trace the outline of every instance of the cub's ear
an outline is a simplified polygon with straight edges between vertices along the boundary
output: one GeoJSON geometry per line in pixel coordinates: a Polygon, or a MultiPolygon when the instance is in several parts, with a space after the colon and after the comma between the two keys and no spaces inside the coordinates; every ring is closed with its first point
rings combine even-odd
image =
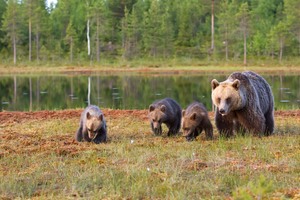
{"type": "Polygon", "coordinates": [[[191,121],[192,120],[196,120],[196,116],[197,116],[195,112],[190,116],[191,121]]]}
{"type": "Polygon", "coordinates": [[[162,105],[160,109],[163,113],[164,111],[165,113],[166,109],[165,105],[162,105]]]}
{"type": "Polygon", "coordinates": [[[214,78],[211,82],[211,86],[213,90],[217,87],[219,86],[219,82],[215,79],[214,78]]]}
{"type": "Polygon", "coordinates": [[[87,119],[90,119],[91,117],[91,115],[88,111],[86,114],[87,119]]]}
{"type": "Polygon", "coordinates": [[[98,118],[100,121],[103,121],[103,114],[100,114],[98,118]]]}
{"type": "Polygon", "coordinates": [[[185,114],[185,110],[182,110],[182,116],[186,115],[185,114]]]}
{"type": "Polygon", "coordinates": [[[240,85],[240,81],[238,79],[234,80],[234,82],[232,84],[232,86],[236,89],[238,89],[240,85]]]}

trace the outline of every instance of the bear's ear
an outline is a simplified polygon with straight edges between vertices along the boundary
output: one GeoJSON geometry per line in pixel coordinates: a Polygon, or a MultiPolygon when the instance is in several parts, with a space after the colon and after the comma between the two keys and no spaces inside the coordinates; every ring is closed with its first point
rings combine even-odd
{"type": "Polygon", "coordinates": [[[238,89],[240,85],[240,81],[238,79],[234,80],[234,82],[232,84],[232,86],[236,89],[238,89]]]}
{"type": "Polygon", "coordinates": [[[100,114],[98,118],[100,121],[103,121],[103,114],[100,114]]]}
{"type": "Polygon", "coordinates": [[[219,82],[215,79],[214,78],[211,82],[211,86],[213,90],[217,87],[219,86],[219,82]]]}
{"type": "Polygon", "coordinates": [[[155,108],[153,105],[150,105],[149,108],[149,112],[153,111],[155,108]]]}
{"type": "Polygon", "coordinates": [[[185,114],[185,110],[182,110],[182,116],[186,115],[185,114]]]}
{"type": "Polygon", "coordinates": [[[164,111],[165,113],[166,109],[165,105],[162,105],[160,109],[163,113],[164,111]]]}
{"type": "Polygon", "coordinates": [[[196,116],[197,116],[195,112],[190,116],[191,121],[192,120],[196,120],[196,116]]]}
{"type": "Polygon", "coordinates": [[[91,117],[91,115],[88,111],[86,114],[87,119],[90,119],[91,117]]]}

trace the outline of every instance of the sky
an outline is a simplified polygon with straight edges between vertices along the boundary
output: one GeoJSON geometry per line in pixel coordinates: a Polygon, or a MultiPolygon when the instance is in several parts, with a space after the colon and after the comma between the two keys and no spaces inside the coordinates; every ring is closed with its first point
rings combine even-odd
{"type": "Polygon", "coordinates": [[[56,4],[57,2],[57,0],[47,0],[47,4],[48,6],[52,3],[56,4]]]}

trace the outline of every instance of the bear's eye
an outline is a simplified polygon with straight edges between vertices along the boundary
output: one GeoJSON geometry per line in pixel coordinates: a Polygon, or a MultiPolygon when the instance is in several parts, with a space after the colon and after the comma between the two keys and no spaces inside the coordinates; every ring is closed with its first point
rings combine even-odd
{"type": "Polygon", "coordinates": [[[226,103],[229,103],[227,104],[231,103],[231,98],[227,98],[226,101],[226,103]]]}
{"type": "Polygon", "coordinates": [[[222,98],[217,98],[217,103],[220,103],[221,99],[222,98]]]}

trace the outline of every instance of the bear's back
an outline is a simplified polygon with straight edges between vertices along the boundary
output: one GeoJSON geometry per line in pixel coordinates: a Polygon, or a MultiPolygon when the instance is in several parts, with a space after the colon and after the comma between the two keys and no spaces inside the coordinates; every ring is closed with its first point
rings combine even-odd
{"type": "Polygon", "coordinates": [[[177,117],[181,118],[181,108],[179,104],[173,99],[169,98],[165,98],[160,100],[155,101],[152,105],[156,108],[157,108],[163,105],[166,107],[166,111],[165,111],[168,116],[172,118],[177,118],[177,117]]]}
{"type": "Polygon", "coordinates": [[[158,106],[164,105],[168,108],[173,108],[180,109],[180,107],[178,103],[173,99],[169,98],[165,98],[160,100],[155,101],[152,105],[156,106],[154,107],[160,107],[158,106]]]}
{"type": "Polygon", "coordinates": [[[273,95],[270,86],[265,79],[261,76],[255,73],[250,71],[246,71],[246,72],[239,73],[239,72],[231,74],[229,78],[232,81],[236,79],[240,80],[242,86],[243,86],[247,93],[247,98],[256,99],[258,102],[263,112],[264,113],[268,111],[273,109],[274,105],[273,95]]]}
{"type": "Polygon", "coordinates": [[[188,106],[186,110],[186,114],[189,114],[187,115],[194,113],[194,112],[199,113],[203,112],[207,114],[207,110],[203,104],[199,102],[194,102],[192,103],[188,106]]]}

